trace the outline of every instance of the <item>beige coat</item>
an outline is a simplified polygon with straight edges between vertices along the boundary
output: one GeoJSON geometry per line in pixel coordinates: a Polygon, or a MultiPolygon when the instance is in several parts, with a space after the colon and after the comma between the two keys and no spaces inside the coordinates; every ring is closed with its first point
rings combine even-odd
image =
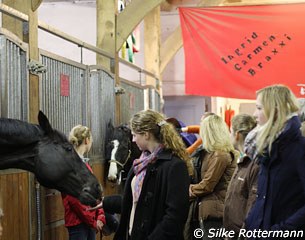
{"type": "Polygon", "coordinates": [[[224,207],[224,203],[227,187],[235,169],[237,160],[238,154],[237,152],[231,153],[220,151],[216,151],[210,153],[204,152],[202,157],[201,178],[202,179],[200,183],[192,185],[191,189],[193,194],[201,198],[201,202],[199,204],[199,220],[202,219],[203,221],[209,218],[212,219],[222,219],[223,215],[224,207]]]}

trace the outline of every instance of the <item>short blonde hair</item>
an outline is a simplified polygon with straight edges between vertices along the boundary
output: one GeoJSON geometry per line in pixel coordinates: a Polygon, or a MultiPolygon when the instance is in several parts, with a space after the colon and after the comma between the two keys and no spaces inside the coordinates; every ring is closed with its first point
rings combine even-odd
{"type": "Polygon", "coordinates": [[[209,152],[219,151],[230,152],[235,150],[231,141],[230,134],[228,127],[224,121],[220,116],[216,115],[211,115],[201,120],[200,128],[200,136],[202,139],[203,146],[205,150],[209,152]]]}
{"type": "Polygon", "coordinates": [[[69,142],[75,147],[79,147],[83,142],[86,138],[87,138],[91,139],[92,135],[90,130],[88,127],[81,125],[75,125],[77,126],[73,127],[69,134],[69,142]]]}
{"type": "Polygon", "coordinates": [[[268,152],[272,151],[271,150],[272,144],[276,138],[278,134],[283,128],[288,119],[293,113],[297,113],[299,109],[299,103],[297,99],[290,89],[283,85],[274,85],[263,88],[257,91],[257,98],[259,98],[263,107],[264,111],[267,121],[260,129],[258,133],[257,140],[257,148],[258,152],[262,154],[265,148],[268,147],[268,152]]]}

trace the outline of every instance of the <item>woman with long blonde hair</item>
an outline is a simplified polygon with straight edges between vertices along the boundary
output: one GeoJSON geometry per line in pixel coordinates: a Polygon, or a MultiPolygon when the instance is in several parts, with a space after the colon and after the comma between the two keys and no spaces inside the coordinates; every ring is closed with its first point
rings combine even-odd
{"type": "MultiPolygon", "coordinates": [[[[257,138],[258,161],[260,165],[260,169],[258,178],[257,197],[255,203],[250,212],[246,220],[246,228],[249,230],[265,230],[271,232],[285,230],[305,230],[305,140],[301,133],[300,128],[301,124],[298,115],[299,108],[297,99],[288,87],[281,85],[269,86],[257,91],[256,106],[255,114],[258,124],[262,126],[259,130],[257,138]]],[[[291,239],[296,237],[288,235],[291,239]]],[[[277,236],[277,238],[283,238],[283,236],[277,236]]]]}
{"type": "MultiPolygon", "coordinates": [[[[230,134],[228,127],[222,118],[217,115],[211,115],[201,119],[200,130],[200,135],[202,142],[203,149],[198,156],[201,167],[200,182],[196,184],[191,184],[189,190],[190,199],[196,197],[200,199],[198,216],[203,232],[203,239],[209,239],[209,229],[213,228],[218,229],[222,227],[225,195],[228,185],[236,166],[236,161],[238,157],[238,152],[235,150],[231,141],[230,134]]],[[[212,239],[221,239],[216,237],[212,239]]]]}
{"type": "Polygon", "coordinates": [[[161,113],[151,110],[144,110],[135,114],[130,121],[130,125],[133,136],[133,140],[143,152],[140,158],[135,160],[126,180],[120,222],[118,229],[114,237],[115,240],[135,240],[152,239],[183,240],[183,229],[187,216],[189,203],[188,198],[189,174],[192,174],[192,168],[190,160],[186,152],[185,145],[172,124],[166,122],[165,118],[161,113]]]}

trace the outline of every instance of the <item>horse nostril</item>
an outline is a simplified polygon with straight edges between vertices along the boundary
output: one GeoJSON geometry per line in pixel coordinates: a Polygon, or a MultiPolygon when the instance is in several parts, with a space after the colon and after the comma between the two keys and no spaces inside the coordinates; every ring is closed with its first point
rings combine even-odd
{"type": "Polygon", "coordinates": [[[90,187],[85,187],[81,190],[84,192],[90,193],[90,187]]]}

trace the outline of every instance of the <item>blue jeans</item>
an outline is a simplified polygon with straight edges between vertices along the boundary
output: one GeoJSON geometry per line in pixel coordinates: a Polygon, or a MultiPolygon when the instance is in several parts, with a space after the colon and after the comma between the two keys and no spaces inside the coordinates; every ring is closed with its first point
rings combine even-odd
{"type": "Polygon", "coordinates": [[[68,228],[69,236],[69,240],[95,240],[96,238],[96,233],[94,229],[83,223],[78,225],[70,227],[66,227],[68,228]]]}

